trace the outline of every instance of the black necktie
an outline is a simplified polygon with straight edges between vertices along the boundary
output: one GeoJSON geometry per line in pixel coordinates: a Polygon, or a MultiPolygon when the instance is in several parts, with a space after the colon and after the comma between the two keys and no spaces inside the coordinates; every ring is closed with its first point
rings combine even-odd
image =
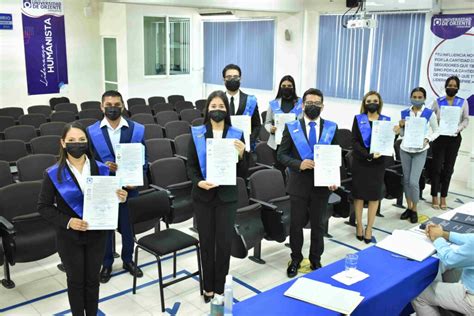
{"type": "Polygon", "coordinates": [[[235,113],[234,101],[234,97],[232,95],[230,102],[230,107],[231,115],[234,115],[235,113]]]}

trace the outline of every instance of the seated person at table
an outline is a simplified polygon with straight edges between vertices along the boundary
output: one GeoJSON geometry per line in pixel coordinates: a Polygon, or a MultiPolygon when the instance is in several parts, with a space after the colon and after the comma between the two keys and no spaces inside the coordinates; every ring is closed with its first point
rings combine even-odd
{"type": "Polygon", "coordinates": [[[412,303],[417,315],[421,316],[426,315],[440,315],[439,307],[447,310],[456,311],[466,315],[474,315],[474,234],[462,234],[443,231],[442,226],[431,224],[426,228],[426,234],[433,242],[438,254],[441,264],[448,269],[462,269],[461,281],[457,283],[447,283],[436,280],[417,297],[412,303]],[[451,246],[447,241],[456,245],[455,247],[451,246]]]}

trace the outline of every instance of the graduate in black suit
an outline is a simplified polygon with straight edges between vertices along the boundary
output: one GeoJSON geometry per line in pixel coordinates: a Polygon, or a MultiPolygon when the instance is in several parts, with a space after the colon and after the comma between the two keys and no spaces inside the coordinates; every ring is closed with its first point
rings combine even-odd
{"type": "MultiPolygon", "coordinates": [[[[64,265],[67,277],[68,294],[72,315],[97,315],[99,294],[99,273],[104,255],[107,231],[95,230],[89,231],[87,223],[82,218],[84,197],[83,193],[85,180],[88,176],[100,175],[104,176],[109,175],[109,169],[106,165],[94,160],[89,147],[90,143],[85,130],[80,123],[72,123],[65,126],[61,139],[60,157],[58,163],[49,168],[45,172],[41,191],[38,202],[38,212],[56,227],[58,252],[64,265]]],[[[124,202],[128,195],[127,191],[121,189],[116,191],[120,201],[124,202]]]]}
{"type": "Polygon", "coordinates": [[[328,187],[314,187],[314,170],[313,149],[315,144],[338,145],[336,137],[337,131],[336,123],[321,118],[320,114],[324,107],[323,100],[323,94],[319,89],[307,89],[303,96],[303,106],[304,118],[288,123],[283,133],[282,141],[277,153],[277,157],[280,163],[289,168],[289,178],[287,184],[287,191],[290,196],[291,210],[290,238],[291,256],[291,262],[287,270],[288,277],[295,277],[303,259],[302,251],[303,241],[303,229],[307,224],[309,219],[311,226],[311,240],[309,258],[312,271],[321,267],[321,256],[324,250],[324,235],[325,229],[324,216],[326,212],[330,193],[337,189],[336,185],[328,187]]]}
{"type": "MultiPolygon", "coordinates": [[[[145,146],[144,139],[144,134],[145,130],[143,125],[125,118],[121,115],[124,110],[124,103],[121,94],[116,91],[113,90],[105,92],[102,96],[102,101],[101,108],[104,113],[104,119],[88,127],[87,131],[91,141],[91,145],[97,159],[109,167],[113,176],[117,170],[118,166],[115,162],[115,156],[114,149],[117,144],[122,143],[141,143],[145,146]]],[[[134,263],[132,258],[134,243],[129,217],[129,213],[127,203],[120,205],[119,214],[119,221],[118,230],[122,237],[122,248],[121,255],[123,263],[123,268],[133,275],[137,274],[137,277],[142,277],[143,273],[139,267],[134,263]]],[[[112,265],[114,260],[113,253],[113,232],[109,232],[105,256],[101,273],[101,282],[105,283],[109,281],[112,273],[112,265]]],[[[129,193],[129,197],[134,197],[138,195],[138,190],[134,187],[127,186],[126,189],[129,193]]],[[[145,162],[143,166],[144,177],[146,177],[147,167],[147,155],[145,150],[145,162]]]]}
{"type": "Polygon", "coordinates": [[[223,69],[222,73],[226,90],[226,94],[229,101],[230,115],[246,115],[251,116],[251,132],[250,139],[251,151],[255,150],[256,142],[261,126],[260,114],[258,108],[257,100],[255,96],[246,94],[240,90],[241,77],[242,75],[240,67],[234,64],[229,64],[223,69]]]}
{"type": "Polygon", "coordinates": [[[192,137],[189,144],[187,166],[187,173],[193,184],[192,193],[193,203],[201,249],[203,269],[204,293],[204,301],[208,303],[215,293],[222,294],[224,290],[225,277],[228,273],[231,251],[231,243],[234,230],[235,216],[237,208],[238,192],[236,185],[228,186],[218,186],[206,180],[207,169],[206,156],[206,138],[228,138],[235,139],[234,144],[239,156],[237,166],[237,177],[245,177],[248,170],[248,154],[245,150],[244,140],[242,131],[231,126],[229,111],[229,104],[225,93],[221,91],[215,91],[209,95],[206,103],[204,125],[192,127],[192,137]]]}

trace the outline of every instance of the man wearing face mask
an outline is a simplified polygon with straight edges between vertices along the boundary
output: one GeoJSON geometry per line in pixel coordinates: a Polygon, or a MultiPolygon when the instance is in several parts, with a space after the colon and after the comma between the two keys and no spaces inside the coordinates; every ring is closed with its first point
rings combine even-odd
{"type": "Polygon", "coordinates": [[[287,124],[283,133],[282,141],[277,153],[277,157],[280,163],[289,168],[290,172],[286,190],[290,196],[291,210],[290,238],[291,256],[291,261],[287,270],[287,275],[291,278],[297,275],[298,269],[303,258],[302,252],[303,240],[303,230],[309,219],[311,226],[311,240],[309,257],[311,270],[321,268],[321,259],[324,249],[324,242],[325,224],[324,219],[331,191],[337,190],[337,186],[319,187],[314,187],[314,158],[313,150],[315,144],[337,145],[337,124],[321,118],[320,114],[323,108],[323,95],[320,90],[311,88],[303,94],[303,109],[304,117],[300,119],[287,124]]]}
{"type": "Polygon", "coordinates": [[[240,90],[241,76],[241,71],[240,67],[234,64],[229,64],[223,69],[222,73],[226,90],[226,95],[229,101],[230,111],[230,115],[247,115],[251,117],[251,128],[250,143],[251,151],[254,151],[256,144],[256,140],[258,136],[261,125],[260,116],[256,97],[252,95],[248,95],[240,90]]]}
{"type": "Polygon", "coordinates": [[[433,142],[432,149],[433,159],[432,163],[431,182],[432,208],[436,209],[440,209],[446,210],[448,206],[446,200],[450,182],[457,156],[462,141],[461,132],[469,125],[469,115],[468,102],[464,99],[457,96],[460,86],[460,79],[456,76],[450,76],[445,83],[446,96],[440,97],[433,102],[432,109],[436,114],[438,119],[438,124],[441,117],[441,108],[447,106],[459,107],[461,113],[455,135],[441,135],[433,142]],[[441,196],[441,202],[438,201],[438,195],[439,191],[441,196]]]}
{"type": "MultiPolygon", "coordinates": [[[[122,113],[124,106],[123,98],[119,92],[111,90],[106,92],[102,96],[102,101],[101,108],[104,114],[103,120],[92,125],[87,129],[96,158],[110,167],[111,175],[116,173],[118,166],[115,162],[114,147],[120,143],[142,143],[144,146],[144,126],[136,122],[123,118],[122,113]]],[[[123,262],[123,268],[138,277],[142,277],[143,273],[135,264],[132,257],[134,244],[129,216],[127,203],[123,203],[119,209],[119,219],[118,230],[121,234],[122,238],[122,250],[121,255],[123,262]]],[[[105,283],[109,281],[112,271],[112,265],[114,260],[113,253],[113,236],[114,232],[110,231],[108,235],[106,251],[100,276],[100,282],[105,283]]],[[[129,197],[133,197],[138,195],[138,190],[134,187],[126,187],[129,197]]],[[[145,163],[143,169],[145,178],[148,164],[145,153],[145,163]]]]}

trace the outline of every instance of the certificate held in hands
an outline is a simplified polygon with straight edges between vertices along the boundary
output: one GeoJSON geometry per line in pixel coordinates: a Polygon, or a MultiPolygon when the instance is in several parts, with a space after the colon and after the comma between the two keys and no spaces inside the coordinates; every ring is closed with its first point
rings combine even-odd
{"type": "Polygon", "coordinates": [[[325,187],[335,185],[340,186],[340,168],[342,164],[341,153],[341,147],[338,145],[314,145],[314,160],[315,164],[314,171],[314,187],[325,187]]]}
{"type": "Polygon", "coordinates": [[[234,145],[235,139],[210,139],[206,139],[206,181],[218,185],[236,185],[236,165],[238,161],[238,153],[234,145]]]}
{"type": "Polygon", "coordinates": [[[379,153],[383,156],[392,156],[395,136],[393,129],[393,122],[389,121],[382,121],[376,120],[378,121],[373,121],[371,138],[370,153],[379,153]]]}
{"type": "Polygon", "coordinates": [[[250,150],[250,144],[251,124],[251,117],[247,115],[232,115],[231,118],[231,125],[235,127],[242,130],[243,131],[246,148],[245,150],[249,152],[250,150]]]}
{"type": "Polygon", "coordinates": [[[87,177],[84,192],[83,219],[88,223],[88,230],[115,230],[118,225],[118,220],[119,200],[116,192],[120,187],[120,180],[118,177],[110,176],[92,176],[87,177]]]}
{"type": "Polygon", "coordinates": [[[440,135],[451,136],[455,136],[457,132],[461,114],[461,108],[457,106],[440,106],[440,112],[439,133],[440,135]]]}
{"type": "Polygon", "coordinates": [[[115,175],[121,179],[121,183],[125,186],[143,186],[143,166],[145,162],[145,152],[143,144],[139,143],[126,143],[122,144],[117,144],[115,148],[116,164],[117,162],[118,168],[115,175]]]}
{"type": "Polygon", "coordinates": [[[281,144],[283,132],[287,123],[296,120],[296,115],[293,113],[276,113],[275,115],[274,113],[276,131],[275,134],[275,141],[277,145],[281,144]]]}
{"type": "Polygon", "coordinates": [[[417,149],[423,148],[424,144],[425,134],[426,128],[427,128],[425,119],[420,117],[407,117],[405,125],[405,131],[404,138],[403,142],[405,147],[412,148],[419,148],[417,149]]]}

